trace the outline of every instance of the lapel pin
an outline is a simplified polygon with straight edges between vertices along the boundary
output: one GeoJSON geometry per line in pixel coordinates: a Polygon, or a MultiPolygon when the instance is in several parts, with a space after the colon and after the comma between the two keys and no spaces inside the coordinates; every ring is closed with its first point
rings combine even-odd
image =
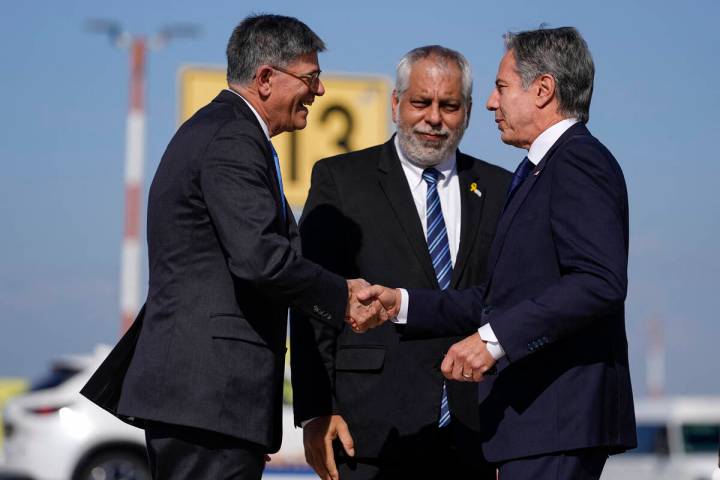
{"type": "Polygon", "coordinates": [[[470,186],[470,191],[474,193],[479,197],[482,197],[482,192],[478,189],[477,184],[478,183],[472,182],[470,186]]]}
{"type": "Polygon", "coordinates": [[[534,176],[538,176],[539,174],[542,170],[543,169],[539,169],[533,173],[534,176]]]}

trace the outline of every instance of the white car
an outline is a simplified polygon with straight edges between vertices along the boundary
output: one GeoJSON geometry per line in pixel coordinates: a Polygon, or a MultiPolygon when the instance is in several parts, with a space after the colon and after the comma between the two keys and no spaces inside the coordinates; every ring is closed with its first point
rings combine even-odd
{"type": "Polygon", "coordinates": [[[712,473],[718,462],[718,442],[720,435],[720,397],[683,396],[640,400],[635,401],[638,439],[638,448],[622,454],[610,457],[603,472],[601,480],[716,480],[712,473]]]}
{"type": "Polygon", "coordinates": [[[129,480],[150,480],[145,451],[144,432],[119,420],[82,397],[78,392],[111,349],[106,346],[99,346],[92,355],[62,357],[54,362],[49,373],[31,386],[30,391],[9,401],[4,414],[5,444],[5,460],[8,468],[23,472],[38,480],[95,480],[119,478],[129,480]]]}
{"type": "MultiPolygon", "coordinates": [[[[36,480],[150,480],[146,457],[144,432],[117,419],[80,395],[79,391],[110,351],[109,346],[98,346],[93,354],[68,356],[54,362],[48,375],[31,386],[30,391],[9,401],[3,415],[5,439],[5,467],[11,471],[24,474],[36,480]]],[[[311,471],[305,464],[302,442],[302,431],[294,428],[291,407],[285,405],[283,415],[284,438],[282,451],[274,455],[266,470],[265,478],[282,479],[308,475],[311,471]]]]}

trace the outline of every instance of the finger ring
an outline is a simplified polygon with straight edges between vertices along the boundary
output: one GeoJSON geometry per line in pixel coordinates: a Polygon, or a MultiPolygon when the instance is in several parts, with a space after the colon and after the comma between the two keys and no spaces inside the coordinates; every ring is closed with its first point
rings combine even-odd
{"type": "Polygon", "coordinates": [[[470,378],[472,377],[472,373],[469,374],[464,372],[463,371],[462,376],[465,378],[470,378]]]}

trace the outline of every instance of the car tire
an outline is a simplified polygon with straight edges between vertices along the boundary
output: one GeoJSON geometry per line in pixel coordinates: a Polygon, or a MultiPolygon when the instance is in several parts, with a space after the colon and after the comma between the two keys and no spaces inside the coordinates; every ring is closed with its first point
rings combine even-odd
{"type": "Polygon", "coordinates": [[[73,480],[151,480],[151,477],[146,456],[133,452],[124,450],[122,451],[116,450],[114,451],[105,451],[92,456],[84,462],[73,477],[73,480]]]}

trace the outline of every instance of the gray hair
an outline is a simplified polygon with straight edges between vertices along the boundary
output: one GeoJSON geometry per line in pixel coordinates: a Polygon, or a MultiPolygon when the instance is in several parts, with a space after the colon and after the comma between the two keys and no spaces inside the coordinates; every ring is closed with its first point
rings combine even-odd
{"type": "Polygon", "coordinates": [[[553,29],[542,29],[514,33],[510,32],[505,34],[505,49],[514,53],[518,73],[522,81],[523,88],[527,89],[540,75],[548,74],[554,77],[560,113],[567,117],[574,117],[585,123],[589,121],[589,110],[593,91],[594,71],[594,64],[587,44],[578,31],[571,26],[553,29]]]}
{"type": "Polygon", "coordinates": [[[251,81],[258,67],[264,64],[281,67],[286,67],[300,56],[308,53],[325,51],[326,47],[322,39],[305,24],[294,17],[262,14],[247,16],[233,31],[227,44],[227,77],[228,83],[236,83],[244,85],[251,81]]]}
{"type": "Polygon", "coordinates": [[[412,49],[402,57],[397,66],[395,91],[399,98],[409,87],[409,78],[412,66],[419,60],[430,59],[437,61],[439,65],[446,67],[450,61],[455,62],[459,68],[462,74],[462,94],[464,102],[467,104],[471,99],[473,83],[471,67],[466,59],[460,52],[438,45],[430,45],[412,49]]]}

